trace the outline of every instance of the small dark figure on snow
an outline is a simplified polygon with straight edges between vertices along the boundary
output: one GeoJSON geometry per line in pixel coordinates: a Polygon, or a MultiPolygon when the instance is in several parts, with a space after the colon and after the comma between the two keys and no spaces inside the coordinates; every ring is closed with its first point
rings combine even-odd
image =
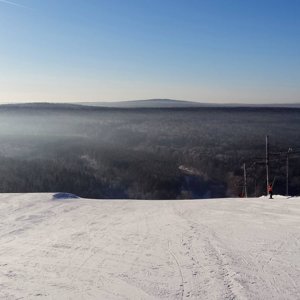
{"type": "Polygon", "coordinates": [[[269,197],[270,195],[269,199],[274,199],[272,198],[273,194],[273,187],[272,182],[270,185],[269,183],[268,189],[269,197]]]}

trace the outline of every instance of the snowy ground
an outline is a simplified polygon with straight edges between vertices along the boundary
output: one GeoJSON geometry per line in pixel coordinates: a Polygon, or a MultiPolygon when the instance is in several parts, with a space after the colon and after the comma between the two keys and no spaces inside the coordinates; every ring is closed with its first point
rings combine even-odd
{"type": "Polygon", "coordinates": [[[122,200],[52,199],[53,194],[0,194],[0,299],[204,299],[300,299],[300,198],[250,199],[227,199],[182,201],[132,201],[122,200]]]}

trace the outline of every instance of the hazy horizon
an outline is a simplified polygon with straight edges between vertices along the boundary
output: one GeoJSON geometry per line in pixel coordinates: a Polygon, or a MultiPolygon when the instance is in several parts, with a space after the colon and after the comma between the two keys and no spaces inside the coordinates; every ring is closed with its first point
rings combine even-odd
{"type": "Polygon", "coordinates": [[[166,101],[177,102],[183,102],[199,104],[208,105],[221,105],[219,106],[226,105],[240,105],[244,106],[251,105],[257,106],[266,105],[276,105],[274,106],[281,105],[300,105],[300,101],[287,101],[269,102],[265,101],[265,102],[261,101],[257,102],[240,102],[236,101],[236,102],[231,101],[225,102],[217,101],[213,102],[196,100],[179,99],[165,98],[146,98],[144,99],[122,99],[110,100],[78,101],[55,101],[55,99],[44,101],[40,100],[30,101],[23,100],[25,101],[0,101],[0,105],[13,104],[47,104],[45,103],[54,104],[98,104],[96,103],[103,104],[107,103],[110,104],[116,104],[140,102],[150,102],[155,101],[162,102],[166,101]]]}

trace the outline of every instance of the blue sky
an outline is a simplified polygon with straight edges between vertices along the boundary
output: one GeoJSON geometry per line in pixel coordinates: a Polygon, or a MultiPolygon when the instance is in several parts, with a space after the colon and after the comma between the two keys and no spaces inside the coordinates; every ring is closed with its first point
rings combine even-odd
{"type": "Polygon", "coordinates": [[[0,0],[0,102],[22,102],[45,101],[63,102],[78,101],[104,101],[158,98],[167,98],[214,102],[268,103],[300,102],[300,1],[296,0],[205,0],[39,0],[0,0]]]}

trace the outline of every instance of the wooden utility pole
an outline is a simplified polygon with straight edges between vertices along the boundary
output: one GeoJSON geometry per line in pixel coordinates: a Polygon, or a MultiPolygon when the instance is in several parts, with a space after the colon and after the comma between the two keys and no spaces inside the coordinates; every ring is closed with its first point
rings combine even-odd
{"type": "Polygon", "coordinates": [[[266,190],[267,194],[268,194],[269,178],[269,145],[268,134],[266,137],[266,185],[267,183],[266,190]]]}
{"type": "Polygon", "coordinates": [[[289,192],[289,154],[293,151],[290,147],[287,152],[286,161],[286,196],[288,196],[289,192]]]}
{"type": "Polygon", "coordinates": [[[289,175],[289,152],[287,152],[286,163],[286,196],[288,196],[288,187],[289,177],[288,179],[289,175]]]}
{"type": "Polygon", "coordinates": [[[247,178],[246,169],[246,165],[244,162],[243,166],[244,172],[244,194],[246,199],[247,197],[247,178]]]}

